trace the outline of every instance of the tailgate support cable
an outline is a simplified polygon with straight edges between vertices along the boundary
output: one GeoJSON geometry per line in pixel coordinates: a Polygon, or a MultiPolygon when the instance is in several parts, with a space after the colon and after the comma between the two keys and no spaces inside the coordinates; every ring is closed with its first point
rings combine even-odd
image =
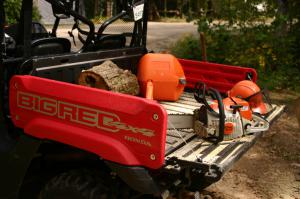
{"type": "MultiPolygon", "coordinates": [[[[186,140],[184,139],[182,135],[175,127],[172,122],[169,122],[169,123],[171,127],[171,129],[173,129],[180,137],[184,142],[186,146],[188,144],[186,140]]],[[[195,154],[195,150],[192,148],[191,149],[192,151],[195,155],[196,159],[197,160],[202,162],[202,159],[201,158],[196,155],[198,154],[195,154]]],[[[202,141],[201,145],[203,143],[202,141]]]]}

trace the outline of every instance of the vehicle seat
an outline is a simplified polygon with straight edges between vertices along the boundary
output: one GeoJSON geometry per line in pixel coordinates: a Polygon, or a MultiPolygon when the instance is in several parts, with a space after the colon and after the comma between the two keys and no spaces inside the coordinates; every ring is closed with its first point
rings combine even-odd
{"type": "MultiPolygon", "coordinates": [[[[41,38],[45,38],[50,37],[50,36],[46,29],[41,23],[37,22],[32,22],[32,40],[38,39],[41,38]]],[[[18,22],[17,24],[13,24],[5,28],[5,33],[12,37],[16,42],[18,39],[18,34],[20,31],[20,25],[18,22]]]]}
{"type": "MultiPolygon", "coordinates": [[[[71,50],[71,44],[69,40],[65,38],[61,38],[51,37],[44,26],[41,23],[37,22],[33,22],[32,25],[32,45],[31,51],[33,56],[53,55],[54,54],[69,53],[71,50]]],[[[9,35],[17,42],[19,30],[20,27],[19,24],[13,24],[5,29],[5,32],[9,35]]],[[[16,55],[17,57],[22,55],[22,49],[16,49],[16,55]]]]}
{"type": "Polygon", "coordinates": [[[69,40],[65,38],[62,38],[50,37],[48,38],[43,38],[32,41],[32,55],[35,56],[50,55],[57,54],[70,53],[71,49],[71,44],[69,40]]]}
{"type": "Polygon", "coordinates": [[[104,50],[117,49],[124,48],[126,44],[126,39],[125,35],[121,34],[116,34],[118,35],[103,35],[99,38],[101,39],[96,40],[95,43],[89,46],[86,51],[90,51],[95,52],[95,51],[104,50]]]}

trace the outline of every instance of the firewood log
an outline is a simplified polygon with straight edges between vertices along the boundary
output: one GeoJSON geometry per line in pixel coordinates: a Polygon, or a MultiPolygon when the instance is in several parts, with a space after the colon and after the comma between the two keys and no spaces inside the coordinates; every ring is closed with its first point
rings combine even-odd
{"type": "Polygon", "coordinates": [[[138,95],[140,90],[139,84],[136,75],[132,74],[129,70],[124,70],[120,68],[115,64],[111,61],[106,61],[102,64],[87,70],[83,70],[80,75],[78,82],[81,85],[87,86],[89,87],[102,89],[125,94],[134,95],[138,95]]]}

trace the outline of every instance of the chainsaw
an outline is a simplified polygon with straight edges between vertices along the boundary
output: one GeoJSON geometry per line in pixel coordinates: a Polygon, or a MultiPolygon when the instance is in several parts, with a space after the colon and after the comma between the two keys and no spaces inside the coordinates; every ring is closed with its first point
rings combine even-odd
{"type": "Polygon", "coordinates": [[[194,98],[200,103],[205,104],[201,108],[194,111],[194,129],[195,133],[204,138],[211,139],[216,142],[219,142],[225,140],[230,140],[244,136],[250,134],[263,131],[267,131],[269,128],[269,123],[264,119],[258,115],[252,113],[250,106],[248,102],[240,98],[230,97],[223,99],[218,91],[212,88],[207,89],[205,84],[201,82],[198,82],[195,87],[194,98]],[[212,100],[206,100],[208,95],[212,100]]]}
{"type": "Polygon", "coordinates": [[[199,81],[195,86],[194,93],[194,97],[196,101],[202,104],[200,108],[195,110],[193,115],[179,116],[176,121],[172,118],[169,118],[169,123],[174,127],[179,128],[190,128],[194,129],[194,132],[201,137],[216,143],[226,140],[231,140],[251,134],[269,130],[269,123],[258,114],[252,112],[248,102],[240,98],[230,97],[223,99],[220,93],[215,89],[211,88],[207,88],[205,84],[199,81]],[[176,122],[181,119],[182,122],[176,122]],[[176,123],[173,125],[172,120],[176,123]]]}

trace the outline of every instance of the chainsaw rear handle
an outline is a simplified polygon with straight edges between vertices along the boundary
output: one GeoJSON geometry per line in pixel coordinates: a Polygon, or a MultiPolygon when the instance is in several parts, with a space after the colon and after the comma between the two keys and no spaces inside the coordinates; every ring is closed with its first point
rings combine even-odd
{"type": "Polygon", "coordinates": [[[224,140],[225,121],[225,111],[222,97],[220,93],[216,89],[210,88],[207,90],[207,94],[212,97],[212,98],[217,100],[218,104],[218,108],[219,112],[214,111],[208,104],[208,107],[205,103],[205,105],[211,113],[212,113],[218,116],[219,118],[219,134],[216,138],[215,144],[216,143],[218,143],[224,140]]]}
{"type": "Polygon", "coordinates": [[[209,112],[216,117],[220,118],[219,119],[219,135],[215,137],[215,143],[219,143],[219,142],[223,141],[224,137],[225,123],[225,113],[223,101],[222,97],[219,92],[218,90],[211,88],[207,88],[206,84],[202,82],[197,82],[194,88],[194,97],[199,103],[203,103],[209,112]],[[208,95],[214,99],[217,100],[219,112],[214,111],[207,101],[206,96],[207,95],[208,95]]]}

